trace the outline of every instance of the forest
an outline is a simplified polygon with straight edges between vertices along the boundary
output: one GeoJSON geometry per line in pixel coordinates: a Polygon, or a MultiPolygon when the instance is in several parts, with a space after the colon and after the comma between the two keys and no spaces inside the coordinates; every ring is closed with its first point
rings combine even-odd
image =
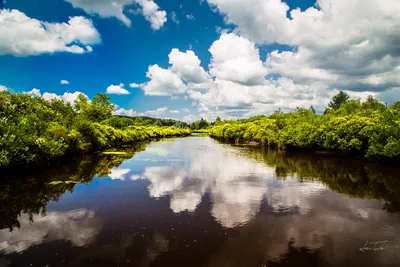
{"type": "Polygon", "coordinates": [[[16,94],[8,92],[0,92],[0,168],[13,166],[44,165],[70,154],[83,154],[111,148],[117,148],[133,142],[146,140],[152,138],[159,138],[173,136],[183,136],[191,133],[187,124],[179,121],[143,118],[130,118],[114,116],[112,114],[114,107],[110,102],[110,98],[104,94],[98,93],[91,101],[81,94],[73,105],[60,100],[47,101],[42,98],[24,94],[16,94]]]}
{"type": "Polygon", "coordinates": [[[213,125],[208,127],[208,131],[211,136],[233,142],[241,142],[254,141],[269,146],[274,146],[284,149],[298,149],[325,150],[345,152],[370,159],[379,160],[395,160],[400,158],[400,102],[398,101],[387,107],[371,96],[364,103],[359,99],[351,101],[345,92],[341,92],[335,95],[323,114],[317,114],[312,106],[308,109],[298,108],[294,112],[284,113],[279,110],[268,116],[263,115],[235,121],[216,121],[213,125]]]}

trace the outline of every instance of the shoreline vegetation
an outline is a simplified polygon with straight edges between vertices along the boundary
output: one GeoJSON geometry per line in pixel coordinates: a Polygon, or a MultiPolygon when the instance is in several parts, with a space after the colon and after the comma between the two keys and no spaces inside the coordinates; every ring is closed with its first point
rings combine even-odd
{"type": "Polygon", "coordinates": [[[110,98],[104,94],[98,93],[90,102],[83,94],[79,95],[73,106],[61,100],[54,99],[48,102],[42,98],[25,94],[15,94],[8,92],[0,92],[0,169],[36,165],[47,165],[70,155],[85,154],[98,151],[102,151],[112,148],[117,148],[137,142],[157,138],[184,136],[191,134],[188,123],[167,119],[167,120],[142,117],[134,117],[136,118],[113,116],[112,113],[114,106],[109,102],[110,98]]]}
{"type": "Polygon", "coordinates": [[[323,114],[317,114],[312,105],[309,109],[299,108],[287,114],[279,110],[268,116],[262,115],[240,120],[222,120],[218,117],[215,122],[210,123],[203,119],[194,122],[190,125],[184,122],[168,119],[158,119],[146,117],[134,117],[112,116],[113,107],[108,96],[98,93],[91,101],[82,94],[76,99],[74,105],[55,99],[48,101],[42,98],[25,94],[15,94],[8,92],[0,92],[0,169],[34,165],[39,166],[48,165],[70,155],[85,154],[112,149],[117,153],[116,149],[128,146],[135,142],[157,138],[186,136],[192,133],[206,133],[215,138],[233,143],[246,143],[253,146],[261,145],[275,147],[288,150],[296,149],[314,151],[322,151],[343,152],[376,161],[394,161],[400,159],[400,101],[388,106],[369,96],[365,103],[359,100],[349,100],[349,96],[344,91],[334,96],[323,114]]]}
{"type": "Polygon", "coordinates": [[[334,96],[323,114],[317,114],[312,105],[309,109],[299,108],[292,112],[286,114],[279,110],[268,116],[261,115],[247,119],[222,121],[218,117],[215,122],[199,129],[194,130],[203,132],[207,131],[210,136],[232,143],[243,143],[253,145],[271,146],[287,150],[301,150],[335,152],[350,154],[359,157],[382,162],[386,161],[393,162],[400,159],[400,102],[398,101],[388,107],[370,96],[364,103],[359,100],[349,100],[349,96],[342,91],[338,95],[334,96]]]}

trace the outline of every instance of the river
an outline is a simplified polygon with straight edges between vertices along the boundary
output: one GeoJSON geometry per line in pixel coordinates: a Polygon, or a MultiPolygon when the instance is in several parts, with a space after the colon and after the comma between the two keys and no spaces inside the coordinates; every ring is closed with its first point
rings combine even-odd
{"type": "Polygon", "coordinates": [[[127,155],[95,155],[77,159],[50,170],[8,174],[0,180],[0,266],[97,266],[244,266],[249,267],[268,266],[400,266],[400,168],[371,164],[361,160],[316,153],[286,153],[254,147],[223,144],[206,136],[194,136],[136,144],[124,150],[127,155]]]}

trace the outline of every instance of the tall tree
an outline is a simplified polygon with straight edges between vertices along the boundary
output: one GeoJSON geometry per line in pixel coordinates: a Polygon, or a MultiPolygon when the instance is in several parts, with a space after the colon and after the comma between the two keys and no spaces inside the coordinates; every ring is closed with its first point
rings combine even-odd
{"type": "Polygon", "coordinates": [[[333,96],[332,101],[328,104],[328,108],[335,109],[333,110],[339,109],[341,105],[345,103],[349,99],[349,95],[346,93],[342,91],[340,91],[337,95],[333,96]]]}

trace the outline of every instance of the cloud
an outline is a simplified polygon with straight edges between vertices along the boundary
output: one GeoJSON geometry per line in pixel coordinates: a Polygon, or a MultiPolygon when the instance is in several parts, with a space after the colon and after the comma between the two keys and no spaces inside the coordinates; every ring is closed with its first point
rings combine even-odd
{"type": "Polygon", "coordinates": [[[182,52],[177,49],[172,49],[169,55],[169,62],[171,66],[167,69],[162,68],[157,65],[158,64],[150,66],[146,76],[151,80],[142,86],[142,88],[146,95],[160,95],[165,96],[177,94],[182,94],[186,92],[188,88],[194,90],[207,88],[212,81],[210,75],[200,66],[201,62],[194,52],[190,50],[182,52]]]}
{"type": "Polygon", "coordinates": [[[111,85],[107,87],[106,92],[107,94],[111,94],[124,95],[130,94],[130,92],[122,87],[124,87],[124,84],[122,83],[118,85],[111,85]]]}
{"type": "Polygon", "coordinates": [[[167,20],[165,11],[159,9],[159,6],[151,0],[136,0],[137,3],[141,6],[143,15],[144,15],[145,19],[151,23],[151,27],[155,30],[157,30],[161,28],[167,20]]]}
{"type": "Polygon", "coordinates": [[[34,88],[30,91],[26,92],[28,94],[34,96],[41,97],[40,89],[34,88]]]}
{"type": "Polygon", "coordinates": [[[189,20],[195,20],[195,18],[193,14],[186,14],[185,17],[189,20]]]}
{"type": "Polygon", "coordinates": [[[117,109],[116,108],[113,112],[113,115],[128,116],[132,117],[139,116],[140,116],[139,113],[138,113],[132,109],[128,109],[121,108],[117,109]]]}
{"type": "Polygon", "coordinates": [[[50,93],[46,92],[41,95],[40,91],[41,90],[33,88],[30,92],[27,93],[33,94],[36,96],[40,96],[44,99],[48,101],[53,100],[51,99],[61,100],[65,102],[69,103],[72,105],[74,105],[75,101],[78,97],[81,93],[82,94],[88,99],[89,99],[87,95],[81,92],[77,91],[73,93],[67,92],[66,92],[62,95],[58,95],[54,93],[50,93]]]}
{"type": "Polygon", "coordinates": [[[181,108],[181,111],[184,112],[189,112],[189,109],[185,108],[181,108]]]}
{"type": "Polygon", "coordinates": [[[184,116],[182,120],[185,122],[190,123],[191,123],[195,121],[200,119],[200,117],[192,114],[191,114],[184,116]]]}
{"type": "Polygon", "coordinates": [[[159,116],[166,113],[168,110],[168,108],[166,107],[162,107],[160,108],[159,108],[155,110],[150,110],[143,113],[142,112],[143,116],[151,116],[149,117],[159,116]]]}
{"type": "Polygon", "coordinates": [[[142,88],[146,95],[153,95],[164,96],[176,94],[180,94],[186,92],[186,85],[182,81],[179,76],[168,69],[164,69],[160,67],[156,64],[149,67],[148,71],[146,76],[151,80],[145,84],[142,88]]]}
{"type": "Polygon", "coordinates": [[[155,117],[160,116],[164,114],[168,111],[168,108],[166,107],[162,107],[154,110],[150,110],[143,112],[137,112],[132,109],[128,109],[120,108],[113,111],[113,114],[116,115],[130,116],[131,117],[142,116],[155,117]]]}
{"type": "MultiPolygon", "coordinates": [[[[194,101],[194,105],[198,107],[201,116],[213,121],[217,116],[233,119],[258,114],[255,112],[264,113],[271,112],[279,108],[288,109],[294,109],[299,106],[306,107],[313,105],[319,110],[323,110],[323,106],[328,102],[333,93],[326,93],[327,86],[321,83],[303,84],[296,83],[291,79],[283,77],[274,79],[266,78],[268,74],[268,67],[261,61],[258,49],[254,43],[247,39],[232,33],[224,33],[210,46],[211,60],[209,66],[209,73],[201,67],[201,62],[193,51],[182,52],[174,48],[169,55],[170,68],[166,69],[159,68],[157,64],[157,70],[165,74],[147,76],[152,79],[145,85],[158,85],[151,87],[151,94],[168,95],[187,92],[190,99],[194,101]],[[172,77],[175,82],[171,83],[172,77]]],[[[185,121],[192,121],[194,117],[185,117],[185,121]]]]}
{"type": "Polygon", "coordinates": [[[170,70],[174,73],[178,75],[181,79],[188,83],[197,84],[203,83],[207,83],[210,79],[209,74],[200,66],[201,62],[199,58],[195,54],[192,50],[187,50],[186,52],[182,52],[177,49],[172,49],[169,55],[169,64],[171,64],[170,70]]]}
{"type": "Polygon", "coordinates": [[[216,8],[225,18],[225,22],[236,25],[235,32],[260,45],[277,43],[293,47],[293,51],[271,52],[267,59],[266,64],[270,73],[280,75],[292,79],[295,83],[308,84],[323,81],[328,90],[338,89],[354,91],[385,91],[400,86],[400,51],[397,45],[400,39],[397,33],[400,29],[400,3],[396,0],[390,0],[383,2],[375,0],[356,0],[349,2],[342,0],[318,0],[315,7],[311,7],[303,11],[299,9],[289,10],[289,6],[281,0],[239,0],[235,1],[221,0],[208,0],[209,4],[216,8]]]}
{"type": "MultiPolygon", "coordinates": [[[[321,113],[334,94],[341,90],[348,92],[352,98],[365,99],[369,94],[389,103],[399,100],[400,76],[400,51],[397,45],[400,41],[397,33],[400,29],[400,2],[393,0],[384,3],[374,0],[355,0],[349,4],[343,0],[318,0],[316,5],[303,11],[299,9],[289,10],[289,6],[280,0],[234,0],[208,0],[209,4],[223,15],[226,23],[236,27],[231,32],[221,31],[221,36],[210,47],[211,58],[207,70],[203,69],[200,60],[192,50],[182,52],[174,48],[169,55],[169,66],[166,70],[155,64],[159,75],[146,75],[151,80],[145,84],[148,86],[146,94],[157,95],[165,95],[186,94],[198,108],[199,116],[212,120],[218,116],[228,119],[236,119],[249,116],[270,113],[279,108],[288,112],[298,107],[307,108],[312,105],[321,113]],[[283,50],[271,50],[263,60],[258,49],[272,48],[265,45],[275,43],[282,44],[283,50]]],[[[192,116],[185,119],[192,120],[192,116]]]]}
{"type": "Polygon", "coordinates": [[[245,38],[244,38],[232,33],[223,33],[218,40],[213,43],[209,50],[212,56],[210,66],[210,74],[218,79],[220,79],[235,82],[247,85],[263,84],[266,76],[268,72],[266,67],[264,67],[263,63],[260,59],[259,52],[254,43],[245,38]]]}
{"type": "Polygon", "coordinates": [[[139,11],[151,25],[152,29],[157,30],[161,28],[167,20],[165,11],[159,9],[159,6],[152,0],[85,0],[65,0],[71,3],[75,8],[79,8],[83,9],[87,13],[92,14],[96,14],[103,18],[107,18],[114,17],[118,19],[128,27],[132,26],[131,25],[131,20],[123,13],[125,6],[136,4],[140,7],[139,11]]]}
{"type": "Polygon", "coordinates": [[[172,11],[170,14],[171,20],[175,23],[179,25],[180,23],[179,18],[178,20],[177,15],[175,11],[172,11]]]}
{"type": "Polygon", "coordinates": [[[100,219],[95,217],[95,212],[90,210],[80,209],[81,210],[76,210],[64,212],[59,211],[47,212],[47,216],[37,215],[33,215],[32,220],[28,214],[22,214],[19,220],[21,226],[11,232],[7,229],[0,230],[0,240],[6,240],[0,244],[0,251],[6,254],[15,253],[19,253],[27,249],[32,246],[54,241],[59,240],[70,241],[73,246],[80,247],[86,246],[94,241],[96,237],[103,227],[103,223],[100,219]]]}
{"type": "Polygon", "coordinates": [[[140,88],[145,85],[143,84],[132,83],[128,85],[131,87],[129,88],[140,88]]]}
{"type": "Polygon", "coordinates": [[[8,88],[6,86],[0,85],[0,92],[4,91],[8,91],[8,88]]]}
{"type": "Polygon", "coordinates": [[[60,84],[65,85],[66,85],[70,84],[68,80],[62,80],[61,79],[60,84]]]}
{"type": "Polygon", "coordinates": [[[29,17],[17,10],[2,9],[0,12],[0,36],[2,36],[0,43],[0,55],[10,54],[16,56],[22,56],[37,55],[46,53],[65,52],[81,54],[93,51],[91,45],[99,44],[101,41],[100,35],[93,25],[91,20],[81,16],[70,17],[68,22],[58,23],[53,23],[41,21],[29,17]]]}
{"type": "Polygon", "coordinates": [[[171,110],[168,112],[173,113],[180,113],[180,111],[178,110],[171,110]]]}

